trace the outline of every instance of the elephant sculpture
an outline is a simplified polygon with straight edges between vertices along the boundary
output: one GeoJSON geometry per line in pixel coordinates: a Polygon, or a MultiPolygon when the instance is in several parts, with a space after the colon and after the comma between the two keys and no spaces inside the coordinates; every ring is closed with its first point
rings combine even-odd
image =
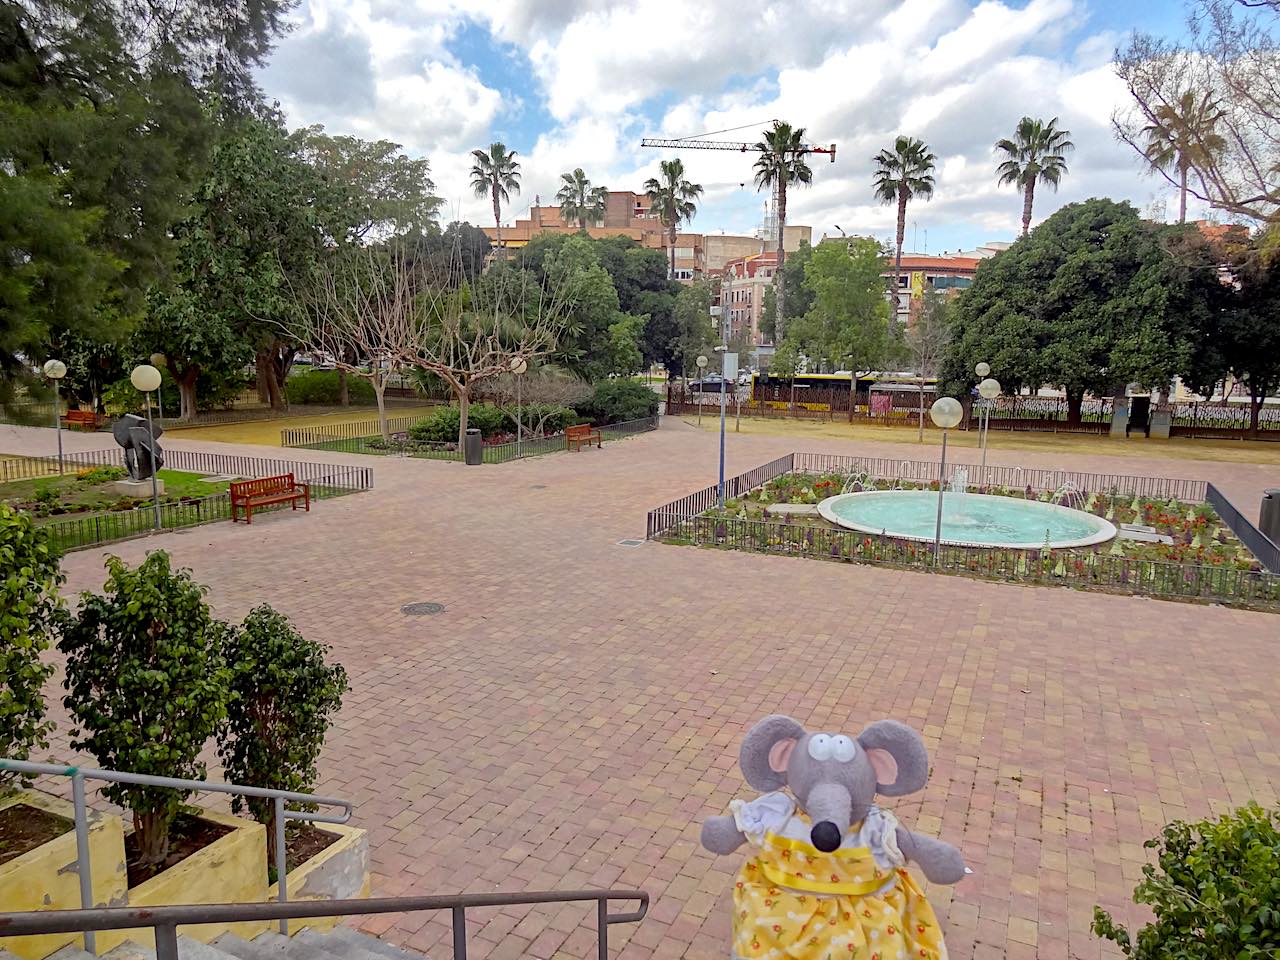
{"type": "Polygon", "coordinates": [[[905,864],[913,860],[931,883],[954,884],[968,872],[959,850],[940,840],[912,832],[875,804],[876,795],[899,796],[923,789],[929,773],[928,753],[920,736],[907,725],[891,720],[874,721],[857,736],[810,732],[789,716],[773,715],[756,722],[741,745],[740,766],[748,785],[765,793],[753,801],[733,800],[730,815],[708,817],[701,830],[701,843],[708,851],[725,856],[748,842],[754,851],[734,880],[733,955],[738,960],[762,960],[785,957],[789,960],[943,960],[947,950],[934,912],[905,864]]]}

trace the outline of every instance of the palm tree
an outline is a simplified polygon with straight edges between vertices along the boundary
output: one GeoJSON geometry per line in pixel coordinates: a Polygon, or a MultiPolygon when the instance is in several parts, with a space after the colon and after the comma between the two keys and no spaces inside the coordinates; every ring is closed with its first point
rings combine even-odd
{"type": "Polygon", "coordinates": [[[589,222],[593,223],[602,219],[605,214],[608,191],[606,187],[592,187],[582,168],[577,168],[571,173],[565,173],[561,175],[562,184],[556,196],[563,222],[577,221],[580,229],[585,230],[589,222]]]}
{"type": "Polygon", "coordinates": [[[932,174],[936,158],[922,140],[899,135],[895,140],[893,150],[881,150],[873,159],[877,166],[874,175],[876,198],[885,204],[897,203],[896,251],[892,292],[893,320],[897,320],[903,242],[908,201],[916,197],[931,199],[935,182],[932,174]]]}
{"type": "Polygon", "coordinates": [[[787,188],[789,183],[809,184],[812,179],[812,172],[805,159],[804,128],[794,128],[782,121],[774,121],[773,127],[763,132],[763,139],[755,144],[755,149],[761,153],[754,166],[755,180],[758,189],[773,188],[777,199],[776,211],[778,228],[777,243],[777,266],[775,272],[775,341],[780,342],[785,332],[785,289],[782,269],[785,257],[784,240],[786,220],[787,188]]]}
{"type": "Polygon", "coordinates": [[[516,159],[516,151],[508,151],[502,142],[493,142],[488,151],[476,149],[472,151],[474,162],[471,169],[471,185],[477,197],[489,196],[492,200],[498,248],[502,248],[501,222],[500,215],[501,203],[509,201],[511,192],[519,193],[520,166],[516,159]]]}
{"type": "Polygon", "coordinates": [[[644,187],[652,212],[656,213],[666,228],[670,259],[669,278],[674,278],[675,268],[675,247],[678,225],[695,217],[697,208],[696,201],[703,191],[702,185],[692,183],[684,177],[684,168],[681,159],[660,162],[660,177],[647,180],[644,187]]]}
{"type": "Polygon", "coordinates": [[[1063,174],[1068,172],[1063,155],[1074,148],[1069,131],[1059,129],[1057,116],[1047,123],[1024,116],[1019,122],[1013,139],[1001,139],[994,146],[1006,159],[997,166],[998,184],[1015,183],[1023,190],[1022,235],[1029,232],[1036,182],[1042,182],[1056,190],[1063,174]]]}
{"type": "Polygon", "coordinates": [[[1160,171],[1175,170],[1178,178],[1179,196],[1179,223],[1185,223],[1189,172],[1193,167],[1204,164],[1226,147],[1225,139],[1214,131],[1223,114],[1208,93],[1199,98],[1193,90],[1189,89],[1180,95],[1175,105],[1162,105],[1154,109],[1154,121],[1141,131],[1146,139],[1145,157],[1153,169],[1160,171]]]}

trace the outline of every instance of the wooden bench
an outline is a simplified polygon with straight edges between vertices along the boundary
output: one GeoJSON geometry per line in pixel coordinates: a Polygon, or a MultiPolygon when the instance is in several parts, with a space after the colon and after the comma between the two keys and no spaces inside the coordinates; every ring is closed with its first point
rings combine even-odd
{"type": "Polygon", "coordinates": [[[60,419],[63,425],[69,429],[78,428],[90,431],[97,431],[99,424],[99,417],[94,411],[78,410],[69,409],[60,419]]]}
{"type": "Polygon", "coordinates": [[[295,482],[294,475],[290,473],[282,475],[243,481],[237,481],[230,484],[231,515],[233,522],[237,521],[239,512],[243,512],[246,523],[251,523],[252,512],[256,508],[273,504],[289,502],[295,511],[299,500],[303,502],[305,510],[309,511],[310,496],[308,484],[295,482]]]}
{"type": "Polygon", "coordinates": [[[583,444],[589,446],[594,442],[597,446],[602,448],[602,433],[597,429],[589,425],[569,426],[566,430],[566,447],[571,450],[580,449],[583,444]]]}

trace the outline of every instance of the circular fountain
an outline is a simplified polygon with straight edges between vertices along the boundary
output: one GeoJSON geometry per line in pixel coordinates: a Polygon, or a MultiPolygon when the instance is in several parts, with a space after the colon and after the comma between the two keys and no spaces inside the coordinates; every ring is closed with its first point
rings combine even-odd
{"type": "MultiPolygon", "coordinates": [[[[1107,542],[1118,534],[1113,523],[1089,513],[1050,502],[947,490],[943,498],[941,542],[965,546],[1035,549],[1047,544],[1053,548],[1082,547],[1107,542]]],[[[938,492],[923,490],[891,490],[839,494],[817,504],[820,515],[830,522],[849,529],[904,539],[933,542],[937,514],[938,492]]]]}

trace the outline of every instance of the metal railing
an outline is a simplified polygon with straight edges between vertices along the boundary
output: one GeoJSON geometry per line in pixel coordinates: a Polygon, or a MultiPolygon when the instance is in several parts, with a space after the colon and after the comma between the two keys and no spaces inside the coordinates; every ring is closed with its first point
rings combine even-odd
{"type": "MultiPolygon", "coordinates": [[[[275,854],[279,903],[287,903],[287,884],[285,830],[286,819],[315,823],[345,824],[350,820],[353,808],[351,801],[296,792],[242,785],[211,782],[0,758],[0,769],[34,776],[64,776],[71,777],[77,853],[77,865],[81,910],[62,912],[90,918],[106,913],[140,913],[144,911],[106,911],[93,908],[93,897],[88,836],[88,814],[84,783],[88,779],[108,782],[167,788],[191,792],[219,793],[274,800],[275,854]],[[286,807],[287,802],[341,808],[341,816],[286,807]]],[[[140,925],[136,924],[90,925],[73,928],[85,931],[85,950],[96,953],[94,930],[140,925]]],[[[5,930],[5,921],[14,917],[49,917],[50,913],[0,915],[0,936],[17,935],[5,930]]],[[[271,918],[280,920],[280,932],[287,935],[289,914],[281,913],[271,918]]],[[[58,932],[65,928],[53,929],[33,932],[58,932]]],[[[165,908],[147,908],[151,914],[165,908]]]]}
{"type": "Polygon", "coordinates": [[[470,908],[592,901],[597,904],[598,960],[608,960],[608,926],[619,923],[638,922],[646,916],[649,900],[648,893],[638,890],[587,890],[453,895],[267,903],[163,906],[140,908],[104,908],[0,914],[0,937],[85,932],[87,944],[92,931],[150,927],[155,930],[156,960],[178,960],[177,929],[179,925],[280,920],[283,929],[288,919],[450,910],[454,960],[467,960],[466,910],[470,908]],[[637,900],[639,909],[626,913],[609,914],[608,903],[614,900],[637,900]]]}
{"type": "Polygon", "coordinates": [[[1267,571],[1274,574],[1280,574],[1280,547],[1263,533],[1228,500],[1213,484],[1208,483],[1205,501],[1210,504],[1233,533],[1253,554],[1267,571]]]}

